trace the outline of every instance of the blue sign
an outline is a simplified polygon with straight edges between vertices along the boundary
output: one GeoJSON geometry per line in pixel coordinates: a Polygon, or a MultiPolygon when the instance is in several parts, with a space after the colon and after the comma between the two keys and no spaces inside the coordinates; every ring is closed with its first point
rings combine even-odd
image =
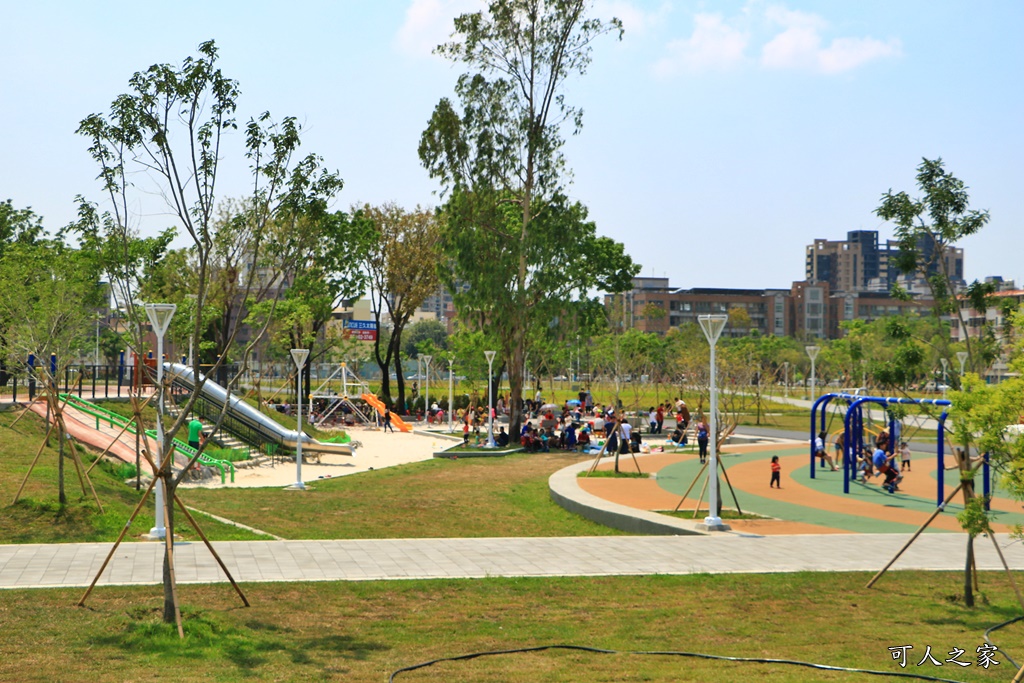
{"type": "Polygon", "coordinates": [[[347,329],[358,330],[377,330],[377,323],[374,321],[350,320],[344,322],[347,329]]]}

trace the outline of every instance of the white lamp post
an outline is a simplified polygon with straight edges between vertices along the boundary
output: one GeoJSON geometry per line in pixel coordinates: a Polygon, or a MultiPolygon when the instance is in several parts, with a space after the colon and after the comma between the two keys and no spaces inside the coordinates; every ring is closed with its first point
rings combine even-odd
{"type": "Polygon", "coordinates": [[[426,422],[429,427],[430,421],[430,413],[429,390],[429,380],[430,364],[432,360],[432,355],[423,355],[424,367],[425,409],[426,422]]]}
{"type": "Polygon", "coordinates": [[[484,352],[488,362],[488,419],[489,423],[488,430],[488,437],[487,448],[494,448],[495,444],[493,434],[492,388],[493,368],[493,361],[497,351],[488,351],[484,352]]]}
{"type": "Polygon", "coordinates": [[[965,370],[965,364],[969,356],[968,351],[957,351],[956,355],[960,365],[960,377],[962,378],[964,374],[965,370]]]}
{"type": "Polygon", "coordinates": [[[948,386],[947,374],[948,366],[948,359],[944,357],[941,357],[940,360],[943,370],[943,385],[942,394],[944,399],[946,395],[946,386],[948,386]]]}
{"type": "MultiPolygon", "coordinates": [[[[164,450],[164,434],[162,420],[162,415],[164,410],[163,363],[163,342],[176,308],[176,304],[160,303],[145,304],[145,309],[153,329],[157,336],[157,384],[159,393],[157,419],[157,450],[155,462],[157,469],[161,469],[164,450]]],[[[161,478],[156,484],[155,509],[155,526],[151,529],[149,537],[153,539],[161,539],[166,537],[164,510],[165,498],[164,483],[161,478]]]]}
{"type": "Polygon", "coordinates": [[[302,478],[301,472],[302,458],[302,404],[303,392],[302,379],[303,369],[309,354],[309,349],[291,349],[291,355],[294,363],[297,369],[298,379],[297,414],[296,467],[296,483],[287,488],[298,490],[304,490],[305,488],[302,478]]]}
{"type": "Polygon", "coordinates": [[[450,434],[453,430],[453,358],[448,358],[449,372],[449,390],[448,413],[448,424],[449,432],[450,434]]]}
{"type": "Polygon", "coordinates": [[[709,515],[705,518],[703,526],[710,531],[725,531],[730,530],[729,526],[724,524],[718,514],[719,489],[718,484],[717,441],[718,432],[717,419],[717,399],[715,345],[728,320],[728,315],[700,315],[698,321],[710,346],[710,399],[711,421],[710,425],[709,480],[709,515]]]}
{"type": "Polygon", "coordinates": [[[815,372],[815,364],[816,358],[820,350],[820,346],[806,346],[805,349],[811,361],[810,393],[810,399],[813,405],[815,398],[815,383],[816,379],[815,372]]]}
{"type": "Polygon", "coordinates": [[[788,377],[789,361],[784,361],[785,374],[784,397],[788,399],[788,386],[789,382],[788,377]]]}

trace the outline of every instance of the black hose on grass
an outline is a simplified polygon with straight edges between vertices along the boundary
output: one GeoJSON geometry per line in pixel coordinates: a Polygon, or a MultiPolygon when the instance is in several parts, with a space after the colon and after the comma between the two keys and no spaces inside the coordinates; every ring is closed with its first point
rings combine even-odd
{"type": "MultiPolygon", "coordinates": [[[[388,683],[392,683],[399,674],[424,668],[440,663],[462,661],[488,656],[535,652],[558,649],[605,654],[651,655],[690,657],[713,660],[749,663],[780,664],[806,667],[812,669],[906,678],[944,683],[963,683],[955,680],[905,672],[883,671],[833,666],[796,660],[750,657],[736,657],[677,651],[621,651],[582,646],[560,644],[519,648],[504,650],[478,652],[436,659],[402,668],[392,672],[388,683]]],[[[1016,619],[992,628],[990,631],[1017,620],[1016,619]]]]}

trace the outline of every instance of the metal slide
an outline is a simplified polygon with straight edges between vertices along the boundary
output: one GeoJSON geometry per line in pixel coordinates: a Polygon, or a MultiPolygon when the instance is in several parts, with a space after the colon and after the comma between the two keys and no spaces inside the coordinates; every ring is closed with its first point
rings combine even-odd
{"type": "MultiPolygon", "coordinates": [[[[242,423],[266,442],[275,443],[287,449],[295,450],[299,433],[295,430],[289,430],[236,396],[231,395],[226,389],[207,377],[201,391],[202,397],[214,405],[222,408],[225,402],[229,404],[227,415],[233,419],[242,423]]],[[[354,455],[351,445],[320,442],[302,433],[302,447],[304,452],[327,454],[354,455]]],[[[164,368],[174,383],[191,391],[195,385],[194,376],[192,368],[178,363],[165,363],[164,368]]]]}

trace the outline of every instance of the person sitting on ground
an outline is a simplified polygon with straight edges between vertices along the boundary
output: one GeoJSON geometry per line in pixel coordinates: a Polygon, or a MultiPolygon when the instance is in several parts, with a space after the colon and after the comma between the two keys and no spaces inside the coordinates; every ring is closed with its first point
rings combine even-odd
{"type": "Polygon", "coordinates": [[[641,434],[639,428],[631,433],[629,442],[630,446],[630,451],[635,454],[641,452],[641,447],[642,441],[641,434]]]}
{"type": "Polygon", "coordinates": [[[534,439],[532,425],[528,420],[523,426],[521,431],[520,442],[526,452],[530,452],[534,450],[534,439]]]}
{"type": "Polygon", "coordinates": [[[586,425],[580,430],[578,437],[577,443],[581,451],[585,452],[589,449],[591,441],[590,438],[590,427],[586,425]]]}
{"type": "Polygon", "coordinates": [[[545,453],[550,452],[549,440],[549,431],[538,429],[537,446],[538,446],[537,450],[545,453]]]}
{"type": "Polygon", "coordinates": [[[500,426],[498,435],[495,438],[496,445],[500,448],[504,448],[508,446],[509,442],[509,436],[506,432],[504,426],[500,426]]]}
{"type": "Polygon", "coordinates": [[[681,446],[685,445],[685,434],[678,424],[670,436],[669,441],[676,446],[681,446]]]}
{"type": "Polygon", "coordinates": [[[822,465],[820,466],[824,467],[824,463],[827,461],[831,467],[831,471],[837,471],[838,469],[830,455],[826,452],[825,444],[826,432],[822,430],[814,441],[815,455],[821,459],[822,465]]]}

